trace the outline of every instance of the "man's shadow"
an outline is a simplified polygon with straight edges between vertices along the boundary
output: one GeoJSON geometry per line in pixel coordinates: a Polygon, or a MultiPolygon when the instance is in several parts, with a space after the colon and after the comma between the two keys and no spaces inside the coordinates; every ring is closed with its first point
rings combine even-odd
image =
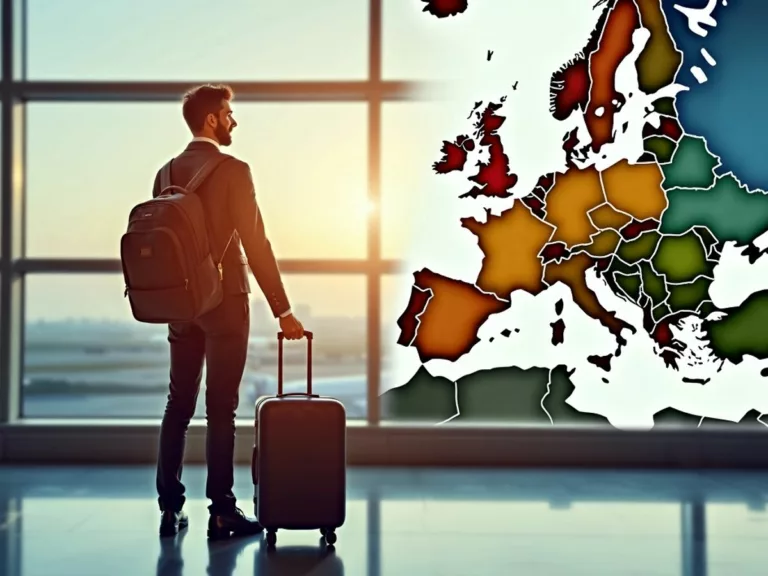
{"type": "MultiPolygon", "coordinates": [[[[233,538],[228,540],[212,542],[208,541],[208,558],[207,575],[212,576],[233,576],[236,570],[238,559],[246,547],[252,544],[257,543],[254,561],[254,576],[269,576],[273,575],[288,576],[302,576],[310,573],[314,576],[344,576],[344,567],[341,558],[337,556],[334,548],[326,546],[321,538],[317,546],[277,546],[273,549],[269,549],[263,536],[256,536],[245,538],[233,538]]],[[[184,530],[177,537],[161,539],[160,555],[157,564],[157,576],[183,576],[184,566],[182,544],[188,530],[184,530]]]]}

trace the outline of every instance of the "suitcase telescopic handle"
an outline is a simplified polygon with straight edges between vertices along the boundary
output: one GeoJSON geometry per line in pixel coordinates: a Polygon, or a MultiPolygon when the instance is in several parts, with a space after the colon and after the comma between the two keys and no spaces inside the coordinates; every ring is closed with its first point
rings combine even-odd
{"type": "MultiPolygon", "coordinates": [[[[307,390],[306,395],[312,395],[312,350],[313,332],[305,330],[304,335],[307,340],[307,390]]],[[[277,396],[283,396],[283,344],[285,337],[283,331],[279,331],[277,335],[278,341],[278,383],[277,396]]]]}

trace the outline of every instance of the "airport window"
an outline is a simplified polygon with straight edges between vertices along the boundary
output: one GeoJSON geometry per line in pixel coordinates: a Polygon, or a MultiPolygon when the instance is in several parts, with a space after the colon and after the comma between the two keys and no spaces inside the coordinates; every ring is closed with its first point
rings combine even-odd
{"type": "Polygon", "coordinates": [[[413,362],[419,363],[414,349],[406,351],[398,343],[401,333],[401,329],[398,324],[398,320],[407,307],[411,290],[412,274],[385,274],[380,278],[381,302],[381,364],[380,399],[381,419],[388,422],[400,415],[392,410],[391,401],[391,394],[387,394],[388,390],[406,384],[410,377],[406,363],[402,358],[412,351],[413,362]]]}
{"type": "MultiPolygon", "coordinates": [[[[343,0],[318,7],[303,0],[287,0],[276,5],[230,0],[215,10],[200,0],[184,4],[190,14],[183,31],[174,26],[176,5],[171,0],[99,3],[77,0],[55,7],[43,0],[7,0],[13,9],[14,42],[2,45],[14,58],[12,85],[21,114],[13,116],[12,137],[19,178],[1,192],[11,210],[12,241],[3,250],[15,260],[3,268],[1,291],[20,274],[24,285],[23,297],[12,292],[11,309],[23,315],[20,327],[8,316],[0,317],[24,350],[17,356],[13,341],[2,341],[2,393],[11,409],[5,418],[160,418],[168,386],[167,329],[136,323],[124,298],[118,246],[130,208],[151,195],[152,178],[164,160],[181,151],[190,137],[180,113],[180,97],[187,86],[203,81],[236,83],[235,111],[239,126],[229,152],[249,162],[270,239],[300,316],[309,307],[307,327],[316,331],[315,379],[322,385],[332,380],[336,388],[325,393],[345,396],[349,420],[377,421],[379,404],[367,392],[391,380],[389,360],[369,355],[370,330],[379,333],[389,319],[369,306],[368,282],[379,283],[383,274],[407,255],[413,198],[421,183],[419,171],[430,166],[418,133],[431,116],[428,108],[392,102],[417,99],[412,82],[379,82],[381,45],[378,1],[343,0]],[[187,39],[193,34],[207,35],[207,48],[190,56],[187,39]],[[370,191],[379,189],[379,217],[371,217],[370,191]],[[112,353],[103,344],[114,337],[125,349],[112,353]],[[225,13],[221,26],[211,24],[213,15],[225,13]],[[21,386],[21,403],[16,410],[15,386],[21,386]],[[151,6],[154,18],[144,18],[151,6]]],[[[276,367],[266,362],[275,349],[250,354],[245,378],[254,394],[273,390],[276,367]]],[[[263,315],[263,296],[251,277],[253,316],[263,315]]],[[[243,400],[238,417],[252,418],[252,404],[243,400]]],[[[253,337],[260,336],[259,322],[254,319],[253,337]]]]}
{"type": "MultiPolygon", "coordinates": [[[[124,230],[131,207],[151,196],[153,178],[162,163],[183,150],[190,138],[178,103],[32,103],[28,107],[27,186],[27,257],[81,257],[119,258],[119,240],[124,230]]],[[[358,258],[366,256],[366,196],[367,184],[366,103],[236,103],[236,97],[232,104],[238,123],[229,152],[250,164],[258,200],[277,258],[358,258]]]]}
{"type": "Polygon", "coordinates": [[[28,0],[28,78],[34,80],[186,81],[199,79],[258,80],[363,80],[368,74],[368,2],[357,0],[336,0],[330,2],[229,0],[212,3],[206,0],[69,0],[62,2],[47,0],[28,0]]]}
{"type": "MultiPolygon", "coordinates": [[[[123,275],[112,274],[28,274],[25,280],[26,297],[23,388],[23,416],[34,418],[161,418],[168,390],[168,359],[167,328],[162,325],[140,324],[132,318],[128,301],[123,296],[123,275]]],[[[296,316],[316,334],[313,349],[313,390],[339,398],[346,405],[349,420],[365,419],[367,403],[366,370],[366,299],[365,277],[352,275],[309,275],[283,274],[284,282],[296,316]]],[[[252,419],[255,400],[262,395],[276,393],[277,357],[277,325],[256,282],[252,280],[250,345],[246,368],[240,391],[238,418],[252,419]]],[[[284,371],[286,391],[302,391],[306,384],[306,341],[285,343],[284,371]]],[[[195,418],[205,418],[204,385],[199,396],[195,418]]]]}
{"type": "MultiPolygon", "coordinates": [[[[382,252],[383,258],[400,259],[407,258],[412,247],[412,240],[419,227],[423,228],[428,223],[416,220],[417,215],[424,214],[423,201],[426,195],[425,187],[444,186],[446,182],[433,178],[432,164],[439,160],[442,141],[451,138],[451,134],[441,134],[440,121],[447,117],[435,103],[421,102],[384,102],[382,106],[381,161],[381,204],[382,252]]],[[[450,194],[450,187],[446,187],[445,195],[450,194]]],[[[437,215],[434,220],[439,221],[437,215]]]]}
{"type": "MultiPolygon", "coordinates": [[[[295,313],[307,329],[314,331],[313,350],[313,392],[338,398],[345,405],[348,420],[362,420],[366,418],[367,402],[367,337],[366,278],[361,275],[334,275],[284,274],[284,283],[295,313]]],[[[251,343],[243,390],[248,386],[248,380],[252,378],[256,396],[276,393],[277,356],[276,327],[263,296],[252,281],[254,289],[251,317],[251,343]]],[[[284,343],[284,371],[286,392],[302,392],[306,385],[306,340],[284,343]]],[[[242,417],[252,418],[253,403],[246,403],[242,417]]]]}

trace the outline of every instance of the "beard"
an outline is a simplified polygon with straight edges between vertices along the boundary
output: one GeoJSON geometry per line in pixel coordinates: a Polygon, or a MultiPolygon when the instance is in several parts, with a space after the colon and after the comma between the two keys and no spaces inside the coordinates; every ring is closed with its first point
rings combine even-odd
{"type": "Polygon", "coordinates": [[[218,124],[215,130],[215,136],[219,143],[223,146],[227,146],[231,145],[232,141],[231,130],[225,128],[222,124],[218,124]]]}

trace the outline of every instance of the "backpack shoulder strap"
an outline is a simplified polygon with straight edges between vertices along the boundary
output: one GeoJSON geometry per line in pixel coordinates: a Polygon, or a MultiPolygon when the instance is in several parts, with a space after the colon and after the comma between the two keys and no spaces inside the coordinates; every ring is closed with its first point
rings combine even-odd
{"type": "MultiPolygon", "coordinates": [[[[195,192],[198,187],[204,182],[207,177],[211,175],[216,168],[225,161],[234,158],[227,154],[220,154],[215,157],[207,161],[197,172],[191,179],[186,188],[187,194],[191,194],[195,192]]],[[[234,235],[234,230],[230,235],[226,246],[217,264],[221,276],[221,263],[234,235]]],[[[213,237],[208,218],[205,221],[211,248],[213,248],[213,237]]]]}
{"type": "Polygon", "coordinates": [[[186,187],[187,193],[190,194],[194,193],[199,186],[207,179],[220,164],[231,157],[225,154],[220,154],[215,157],[207,161],[195,174],[191,179],[186,187]]]}

